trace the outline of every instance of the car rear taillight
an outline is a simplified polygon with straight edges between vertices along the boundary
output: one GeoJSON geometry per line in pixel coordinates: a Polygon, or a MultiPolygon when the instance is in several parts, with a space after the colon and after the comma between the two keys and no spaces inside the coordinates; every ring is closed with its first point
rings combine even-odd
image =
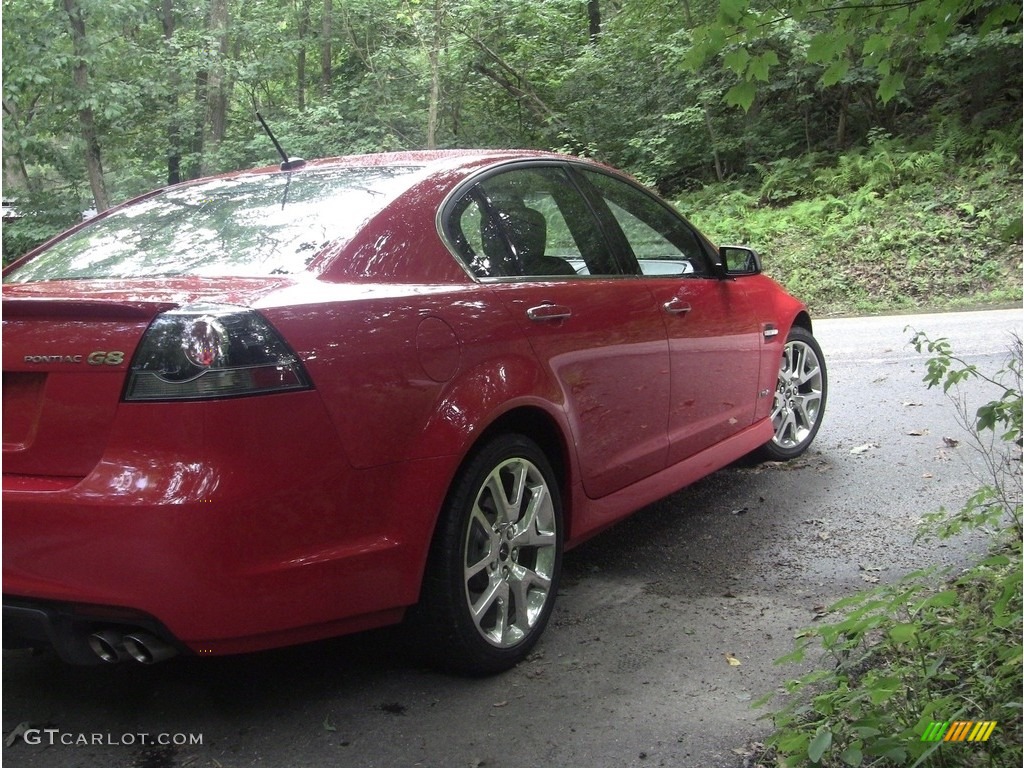
{"type": "Polygon", "coordinates": [[[169,311],[155,318],[144,335],[131,364],[124,396],[125,401],[141,401],[219,398],[311,388],[311,384],[299,359],[267,321],[254,311],[226,305],[196,305],[169,311]]]}

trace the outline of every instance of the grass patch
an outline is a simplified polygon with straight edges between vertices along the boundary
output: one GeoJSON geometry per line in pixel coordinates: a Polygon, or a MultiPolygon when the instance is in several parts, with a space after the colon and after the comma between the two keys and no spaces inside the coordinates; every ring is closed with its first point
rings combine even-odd
{"type": "Polygon", "coordinates": [[[782,160],[760,169],[761,185],[747,181],[706,187],[677,201],[678,207],[715,242],[753,245],[763,256],[765,270],[819,315],[953,309],[1022,301],[1022,240],[1021,165],[1019,155],[993,150],[978,158],[963,158],[934,151],[904,149],[887,139],[862,152],[844,155],[832,161],[817,155],[782,160]]]}

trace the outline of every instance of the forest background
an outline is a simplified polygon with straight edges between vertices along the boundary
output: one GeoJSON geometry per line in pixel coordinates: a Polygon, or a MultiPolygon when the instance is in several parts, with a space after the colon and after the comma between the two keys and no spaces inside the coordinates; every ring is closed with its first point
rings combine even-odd
{"type": "Polygon", "coordinates": [[[618,166],[657,189],[716,241],[752,244],[764,254],[766,270],[822,314],[1019,302],[1021,298],[1022,44],[1020,2],[970,0],[533,0],[3,0],[3,191],[12,212],[2,231],[5,263],[83,217],[164,184],[277,161],[254,113],[262,112],[289,153],[307,158],[389,150],[456,147],[533,147],[584,155],[618,166]]]}

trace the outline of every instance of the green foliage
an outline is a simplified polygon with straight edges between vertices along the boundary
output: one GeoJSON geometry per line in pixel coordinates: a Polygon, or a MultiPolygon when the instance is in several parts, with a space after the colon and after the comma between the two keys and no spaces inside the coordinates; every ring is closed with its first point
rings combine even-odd
{"type": "Polygon", "coordinates": [[[799,57],[804,64],[821,66],[820,83],[827,88],[842,83],[853,65],[869,68],[878,75],[876,94],[882,103],[889,103],[908,87],[908,75],[927,57],[940,55],[953,35],[969,29],[979,37],[1020,28],[1021,5],[989,0],[919,0],[893,3],[888,0],[867,0],[855,3],[836,3],[825,0],[795,0],[782,6],[756,3],[751,0],[722,0],[717,17],[709,18],[696,30],[695,39],[700,41],[686,55],[687,66],[700,70],[711,57],[720,56],[722,66],[740,79],[725,96],[727,102],[749,110],[754,100],[757,81],[768,81],[782,60],[772,52],[761,50],[775,28],[796,21],[804,32],[805,43],[799,57]]]}
{"type": "Polygon", "coordinates": [[[977,432],[994,431],[998,428],[1006,430],[997,435],[1003,441],[1017,444],[1021,442],[1024,417],[1022,412],[1021,381],[1020,339],[1016,339],[1015,354],[1009,360],[1006,367],[990,377],[980,372],[976,365],[968,363],[954,353],[947,338],[930,339],[924,332],[916,332],[910,342],[918,352],[925,351],[933,356],[927,361],[927,373],[924,380],[930,388],[940,386],[946,394],[953,388],[971,379],[983,380],[1001,391],[1000,397],[987,403],[978,409],[973,427],[977,432]]]}
{"type": "Polygon", "coordinates": [[[815,648],[822,649],[821,668],[786,685],[790,701],[773,715],[776,731],[767,742],[780,766],[853,766],[866,765],[911,766],[926,758],[944,766],[1015,765],[1021,760],[1020,687],[1021,566],[1020,547],[1008,547],[977,564],[964,575],[945,584],[935,571],[915,572],[899,582],[859,593],[830,607],[839,620],[804,631],[795,659],[815,648]],[[943,746],[920,740],[930,721],[998,720],[992,739],[982,744],[943,746]]]}
{"type": "Polygon", "coordinates": [[[965,426],[998,466],[1008,463],[1010,471],[997,474],[997,484],[982,487],[958,513],[928,516],[923,523],[923,533],[947,538],[968,526],[995,530],[991,553],[955,578],[930,569],[910,574],[894,584],[880,586],[842,599],[828,610],[837,619],[800,632],[795,650],[778,662],[800,661],[814,648],[824,655],[817,669],[787,684],[788,701],[773,716],[776,729],[767,742],[778,766],[937,766],[1019,765],[1023,758],[1020,694],[1024,611],[1022,604],[1021,484],[1019,439],[1021,435],[1021,345],[1017,338],[1005,369],[988,376],[953,354],[948,341],[916,333],[911,343],[931,355],[925,381],[953,393],[965,381],[980,378],[1002,390],[1002,395],[982,406],[965,426]],[[930,722],[997,720],[996,729],[988,742],[964,744],[921,741],[930,722]],[[995,436],[993,444],[984,442],[984,435],[995,436]]]}
{"type": "Polygon", "coordinates": [[[951,515],[943,511],[924,517],[929,530],[934,530],[943,538],[951,536],[966,528],[984,528],[998,530],[1008,526],[1020,540],[1024,535],[1024,522],[1022,518],[1020,484],[1021,460],[1020,449],[1024,436],[1024,404],[1022,400],[1022,343],[1020,337],[1015,337],[1012,352],[1004,368],[989,376],[954,353],[948,340],[944,338],[932,339],[919,330],[910,340],[916,351],[930,354],[924,379],[929,387],[941,387],[945,393],[955,392],[960,385],[972,380],[983,382],[998,395],[971,413],[963,399],[954,400],[959,418],[975,448],[983,459],[984,471],[983,484],[969,499],[959,512],[951,515]]]}
{"type": "Polygon", "coordinates": [[[866,312],[890,309],[946,308],[998,301],[1020,301],[1020,228],[1013,225],[1022,219],[1020,191],[1020,150],[1008,155],[1002,134],[966,139],[952,122],[941,124],[930,145],[921,141],[912,146],[891,137],[877,136],[868,148],[831,158],[823,153],[759,164],[760,186],[714,185],[679,198],[677,206],[715,241],[751,243],[763,253],[765,270],[820,313],[866,312]]]}
{"type": "MultiPolygon", "coordinates": [[[[881,259],[850,302],[857,307],[912,306],[941,280],[940,296],[1002,289],[1006,258],[994,245],[1017,243],[1024,228],[1012,202],[982,200],[958,166],[984,157],[994,178],[980,183],[991,191],[1020,166],[1021,35],[1018,9],[997,0],[916,0],[911,3],[824,5],[808,0],[790,4],[788,12],[758,11],[749,0],[600,2],[601,30],[592,36],[587,4],[576,0],[514,0],[498,5],[478,0],[229,0],[189,4],[181,0],[79,0],[86,28],[87,90],[76,88],[69,20],[60,3],[3,0],[3,110],[4,188],[6,196],[72,199],[78,211],[90,208],[79,109],[93,110],[107,191],[114,203],[173,180],[276,162],[276,155],[253,116],[257,108],[268,119],[290,154],[311,158],[359,152],[429,147],[506,146],[549,148],[592,156],[618,166],[671,195],[728,180],[746,195],[757,180],[762,206],[793,205],[800,216],[824,216],[827,229],[846,227],[856,258],[886,245],[869,241],[883,205],[912,208],[940,189],[946,228],[931,242],[887,244],[923,272],[884,291],[890,271],[905,262],[881,259]],[[988,240],[979,279],[940,275],[939,254],[961,226],[988,240]],[[210,10],[226,2],[227,28],[214,24],[210,10]]],[[[5,232],[5,259],[39,239],[40,217],[30,226],[20,221],[5,232]]],[[[787,271],[815,289],[814,266],[805,262],[787,271]]],[[[844,301],[838,280],[824,299],[844,301]]],[[[749,216],[749,227],[780,228],[749,216]]]]}
{"type": "Polygon", "coordinates": [[[82,209],[79,196],[74,194],[56,194],[52,193],[19,197],[16,201],[16,209],[21,217],[3,225],[2,234],[3,258],[5,265],[49,239],[55,234],[71,226],[81,220],[82,209]]]}

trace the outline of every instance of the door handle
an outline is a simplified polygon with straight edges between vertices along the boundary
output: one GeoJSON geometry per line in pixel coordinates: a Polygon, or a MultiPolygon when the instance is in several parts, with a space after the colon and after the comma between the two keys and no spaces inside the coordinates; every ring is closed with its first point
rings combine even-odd
{"type": "Polygon", "coordinates": [[[526,315],[529,320],[538,322],[562,320],[570,317],[572,313],[570,308],[564,305],[554,304],[548,303],[526,309],[526,315]]]}
{"type": "Polygon", "coordinates": [[[674,315],[680,315],[685,314],[691,311],[692,307],[689,302],[679,298],[673,298],[663,304],[663,309],[668,313],[674,315]]]}

